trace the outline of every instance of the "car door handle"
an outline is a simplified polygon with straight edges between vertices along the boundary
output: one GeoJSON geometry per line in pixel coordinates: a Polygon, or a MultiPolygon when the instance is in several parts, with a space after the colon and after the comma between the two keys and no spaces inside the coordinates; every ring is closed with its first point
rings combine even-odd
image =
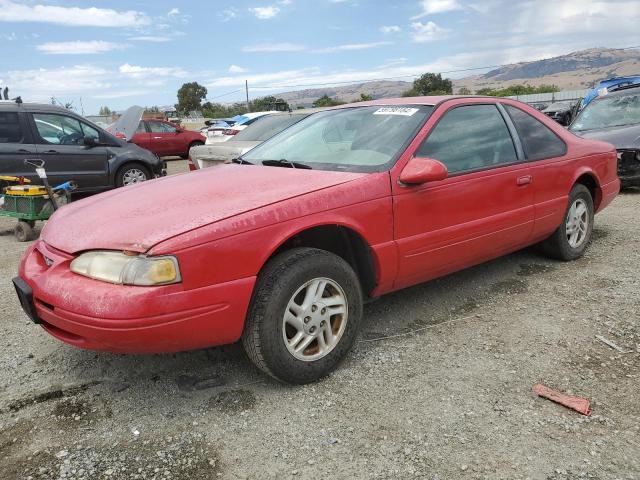
{"type": "Polygon", "coordinates": [[[32,151],[25,149],[18,149],[17,153],[27,153],[31,154],[32,152],[32,151]]]}
{"type": "Polygon", "coordinates": [[[517,180],[517,185],[520,186],[524,186],[532,183],[532,176],[530,175],[525,175],[527,176],[518,177],[517,180]]]}
{"type": "Polygon", "coordinates": [[[152,138],[156,139],[162,139],[162,137],[158,136],[152,138]]]}
{"type": "Polygon", "coordinates": [[[58,151],[51,149],[44,152],[46,154],[55,154],[59,153],[58,151]]]}

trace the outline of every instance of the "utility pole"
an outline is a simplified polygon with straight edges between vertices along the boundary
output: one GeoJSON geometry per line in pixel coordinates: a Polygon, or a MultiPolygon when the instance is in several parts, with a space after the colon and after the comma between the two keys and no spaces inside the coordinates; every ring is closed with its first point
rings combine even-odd
{"type": "Polygon", "coordinates": [[[248,113],[250,111],[249,96],[248,84],[248,80],[245,80],[246,101],[246,105],[247,111],[248,113]]]}

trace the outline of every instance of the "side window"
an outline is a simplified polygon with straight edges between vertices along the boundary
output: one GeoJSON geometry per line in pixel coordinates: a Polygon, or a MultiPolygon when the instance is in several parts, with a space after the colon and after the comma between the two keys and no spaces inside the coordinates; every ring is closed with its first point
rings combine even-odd
{"type": "Polygon", "coordinates": [[[77,119],[63,115],[51,114],[44,114],[34,113],[33,116],[38,133],[43,141],[47,143],[59,145],[82,145],[84,141],[84,134],[81,123],[77,119]]]}
{"type": "Polygon", "coordinates": [[[444,163],[447,167],[450,173],[469,171],[514,163],[518,161],[514,143],[503,117],[495,105],[469,105],[455,108],[446,113],[433,129],[427,138],[419,148],[417,152],[417,156],[434,158],[444,163]]]}
{"type": "Polygon", "coordinates": [[[504,105],[515,125],[522,143],[525,154],[528,160],[538,160],[562,156],[566,154],[567,146],[553,131],[536,119],[524,111],[509,105],[504,105]]]}
{"type": "Polygon", "coordinates": [[[82,131],[83,131],[84,137],[90,137],[95,139],[98,140],[100,139],[100,135],[98,130],[84,123],[81,123],[82,131]]]}
{"type": "Polygon", "coordinates": [[[140,121],[135,133],[137,134],[140,133],[146,133],[146,129],[143,121],[140,121]]]}
{"type": "Polygon", "coordinates": [[[166,133],[166,131],[164,128],[164,124],[160,122],[154,121],[147,121],[147,125],[148,125],[152,133],[166,133]]]}
{"type": "Polygon", "coordinates": [[[165,123],[161,123],[162,127],[163,127],[165,132],[168,133],[174,133],[178,130],[175,129],[177,128],[172,125],[165,123]]]}
{"type": "Polygon", "coordinates": [[[19,121],[18,114],[14,112],[0,112],[0,143],[20,143],[23,138],[23,133],[19,121]]]}

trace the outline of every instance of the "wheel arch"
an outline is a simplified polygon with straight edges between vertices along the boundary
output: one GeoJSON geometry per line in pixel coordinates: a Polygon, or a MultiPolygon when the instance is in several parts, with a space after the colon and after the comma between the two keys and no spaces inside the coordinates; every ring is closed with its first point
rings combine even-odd
{"type": "Polygon", "coordinates": [[[572,184],[572,188],[577,184],[584,185],[590,192],[593,200],[594,206],[594,211],[598,212],[602,198],[602,192],[599,181],[596,174],[590,170],[585,169],[578,172],[572,184]]]}
{"type": "Polygon", "coordinates": [[[371,295],[378,283],[378,264],[375,253],[361,232],[352,226],[340,223],[324,223],[311,226],[307,226],[289,234],[286,239],[277,244],[270,252],[262,264],[260,271],[264,268],[267,263],[284,251],[300,247],[316,248],[331,252],[342,258],[351,265],[359,279],[364,293],[367,297],[371,295]]]}

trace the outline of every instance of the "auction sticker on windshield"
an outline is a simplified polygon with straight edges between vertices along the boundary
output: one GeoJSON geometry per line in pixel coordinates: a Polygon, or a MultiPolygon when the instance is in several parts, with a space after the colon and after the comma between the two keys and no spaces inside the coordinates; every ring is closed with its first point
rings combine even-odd
{"type": "Polygon", "coordinates": [[[392,115],[411,116],[420,110],[418,108],[396,107],[383,107],[372,113],[375,115],[392,115]]]}

